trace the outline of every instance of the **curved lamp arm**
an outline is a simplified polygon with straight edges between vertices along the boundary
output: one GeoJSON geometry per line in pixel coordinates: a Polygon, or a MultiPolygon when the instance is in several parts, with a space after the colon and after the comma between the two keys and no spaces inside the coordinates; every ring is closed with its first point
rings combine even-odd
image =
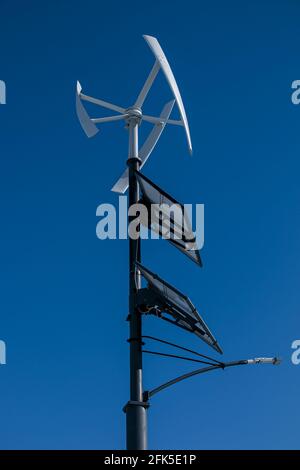
{"type": "Polygon", "coordinates": [[[253,364],[268,364],[279,365],[281,362],[280,358],[274,357],[272,358],[257,358],[245,360],[234,361],[221,364],[218,364],[195,370],[191,372],[184,374],[161,385],[149,391],[144,391],[144,401],[146,402],[154,395],[168,387],[181,381],[196,375],[208,372],[217,369],[224,369],[228,367],[253,364]]]}

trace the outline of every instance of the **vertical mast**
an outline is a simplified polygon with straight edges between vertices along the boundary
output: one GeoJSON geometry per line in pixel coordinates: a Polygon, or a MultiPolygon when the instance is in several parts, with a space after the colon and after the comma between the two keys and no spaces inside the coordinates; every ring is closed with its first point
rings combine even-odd
{"type": "MultiPolygon", "coordinates": [[[[129,325],[130,336],[129,340],[130,348],[130,401],[125,405],[126,419],[126,446],[128,450],[147,450],[147,405],[143,401],[142,362],[142,317],[136,308],[136,291],[141,288],[141,279],[135,263],[137,261],[141,262],[141,238],[135,239],[129,236],[129,325]]],[[[129,156],[128,160],[129,174],[129,207],[135,204],[139,201],[139,191],[138,182],[135,174],[135,170],[139,170],[140,165],[140,161],[138,157],[138,129],[140,117],[138,108],[129,110],[130,115],[128,119],[129,139],[129,156]]],[[[128,228],[131,221],[134,217],[128,215],[128,228]]]]}

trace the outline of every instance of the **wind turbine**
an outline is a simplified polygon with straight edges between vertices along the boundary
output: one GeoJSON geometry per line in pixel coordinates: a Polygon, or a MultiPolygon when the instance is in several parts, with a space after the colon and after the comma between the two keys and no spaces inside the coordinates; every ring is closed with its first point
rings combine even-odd
{"type": "MultiPolygon", "coordinates": [[[[156,145],[167,123],[168,124],[184,127],[189,151],[192,155],[192,146],[190,132],[187,118],[181,95],[171,68],[165,55],[157,39],[151,36],[143,35],[145,40],[154,54],[155,60],[154,64],[134,104],[126,108],[83,94],[81,84],[77,81],[76,98],[76,107],[78,117],[83,129],[88,137],[93,137],[100,131],[96,124],[124,120],[128,123],[132,118],[140,124],[143,120],[154,124],[154,127],[143,145],[138,152],[138,157],[140,160],[140,169],[143,167],[156,145]],[[163,72],[172,92],[174,99],[166,103],[161,112],[159,117],[151,116],[143,113],[143,106],[146,98],[160,70],[163,72]],[[117,114],[108,117],[90,118],[81,101],[86,101],[94,104],[98,106],[112,110],[117,114]],[[170,115],[176,102],[181,119],[179,120],[170,119],[170,115]]],[[[125,193],[129,185],[129,171],[127,168],[111,190],[118,193],[125,193]]]]}

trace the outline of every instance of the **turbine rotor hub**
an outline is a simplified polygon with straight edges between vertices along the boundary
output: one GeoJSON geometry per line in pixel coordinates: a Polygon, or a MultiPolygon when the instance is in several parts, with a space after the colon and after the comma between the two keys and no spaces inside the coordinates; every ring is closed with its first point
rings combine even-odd
{"type": "Polygon", "coordinates": [[[139,124],[142,118],[142,110],[138,107],[134,107],[134,106],[126,109],[125,113],[128,114],[127,120],[128,122],[133,119],[135,119],[139,124]]]}

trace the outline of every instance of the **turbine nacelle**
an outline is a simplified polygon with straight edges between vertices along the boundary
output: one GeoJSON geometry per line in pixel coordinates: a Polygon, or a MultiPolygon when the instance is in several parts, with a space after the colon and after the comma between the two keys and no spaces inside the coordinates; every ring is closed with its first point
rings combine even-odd
{"type": "Polygon", "coordinates": [[[127,108],[125,113],[128,117],[129,118],[135,117],[139,120],[141,120],[143,116],[142,113],[142,109],[138,107],[134,106],[127,108]]]}

